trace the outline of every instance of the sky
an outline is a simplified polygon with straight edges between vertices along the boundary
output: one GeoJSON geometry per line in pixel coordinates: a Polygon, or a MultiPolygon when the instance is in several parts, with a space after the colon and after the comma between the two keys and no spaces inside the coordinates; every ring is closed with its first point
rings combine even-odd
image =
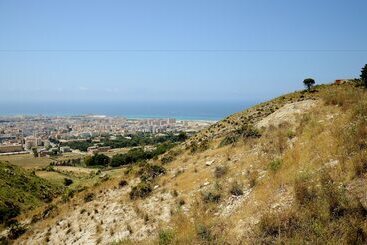
{"type": "Polygon", "coordinates": [[[261,101],[302,88],[303,78],[312,77],[319,83],[329,83],[336,79],[359,77],[361,68],[367,61],[367,46],[366,17],[367,1],[363,0],[298,0],[255,0],[124,0],[0,0],[0,102],[47,102],[52,101],[71,102],[102,102],[127,101],[132,102],[181,101],[261,101]]]}

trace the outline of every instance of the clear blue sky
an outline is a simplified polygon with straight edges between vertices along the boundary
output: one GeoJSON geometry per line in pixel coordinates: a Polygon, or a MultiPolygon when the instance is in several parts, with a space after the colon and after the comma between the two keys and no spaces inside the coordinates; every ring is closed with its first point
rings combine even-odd
{"type": "Polygon", "coordinates": [[[302,88],[301,81],[306,77],[313,77],[318,82],[326,83],[338,78],[358,77],[362,66],[367,63],[366,0],[310,0],[306,1],[284,0],[131,0],[61,0],[57,1],[43,0],[0,0],[0,78],[1,92],[0,101],[189,101],[259,101],[302,88]]]}

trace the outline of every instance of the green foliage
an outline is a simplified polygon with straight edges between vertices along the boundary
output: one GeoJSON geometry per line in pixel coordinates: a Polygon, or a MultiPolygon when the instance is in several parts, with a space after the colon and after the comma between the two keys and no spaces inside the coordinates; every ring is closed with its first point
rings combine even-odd
{"type": "Polygon", "coordinates": [[[227,174],[228,170],[228,167],[226,166],[216,166],[214,172],[214,174],[216,178],[220,178],[227,174]]]}
{"type": "MultiPolygon", "coordinates": [[[[181,132],[177,135],[170,133],[164,136],[156,136],[150,133],[144,133],[140,132],[140,133],[128,135],[128,137],[119,136],[113,140],[108,139],[104,139],[100,142],[99,146],[109,146],[112,148],[117,148],[136,147],[148,145],[158,145],[164,143],[172,143],[181,142],[185,141],[188,137],[185,132],[181,132]]],[[[64,146],[68,146],[73,149],[77,149],[81,151],[87,151],[87,148],[95,145],[91,140],[81,141],[83,142],[78,141],[63,143],[60,145],[64,146]]]]}
{"type": "Polygon", "coordinates": [[[14,240],[18,238],[23,234],[27,231],[26,230],[25,226],[24,226],[17,222],[14,222],[10,227],[8,237],[9,239],[14,240]]]}
{"type": "Polygon", "coordinates": [[[71,141],[66,143],[62,143],[59,145],[64,146],[68,146],[72,149],[74,149],[86,152],[89,146],[90,147],[96,145],[90,141],[92,140],[88,140],[86,141],[71,141]]]}
{"type": "Polygon", "coordinates": [[[140,148],[135,148],[124,154],[117,154],[112,157],[111,166],[114,167],[140,162],[151,159],[164,153],[170,149],[174,146],[174,144],[168,143],[165,143],[157,145],[156,149],[152,151],[144,151],[144,149],[140,148]]]}
{"type": "Polygon", "coordinates": [[[95,194],[93,193],[87,193],[84,197],[84,201],[86,202],[90,202],[94,200],[95,198],[95,194]]]}
{"type": "Polygon", "coordinates": [[[277,159],[272,161],[269,163],[269,168],[272,172],[276,172],[281,168],[282,164],[282,160],[281,159],[277,159]]]}
{"type": "Polygon", "coordinates": [[[131,190],[130,194],[130,199],[133,200],[140,198],[145,198],[148,196],[149,196],[153,189],[152,188],[150,183],[148,182],[141,182],[136,186],[134,186],[131,190]]]}
{"type": "Polygon", "coordinates": [[[297,177],[294,184],[294,188],[295,198],[299,205],[305,205],[312,201],[316,199],[317,195],[316,196],[315,184],[313,179],[311,175],[307,173],[303,173],[297,177]]]}
{"type": "Polygon", "coordinates": [[[362,68],[360,78],[365,87],[367,87],[367,64],[362,68]]]}
{"type": "Polygon", "coordinates": [[[219,202],[221,198],[221,194],[217,191],[210,191],[202,193],[202,197],[204,202],[207,203],[217,203],[219,202]]]}
{"type": "Polygon", "coordinates": [[[32,152],[34,157],[37,158],[38,156],[37,148],[32,148],[32,152]]]}
{"type": "Polygon", "coordinates": [[[86,156],[84,160],[85,165],[88,166],[106,166],[110,163],[111,159],[107,156],[103,154],[96,154],[92,156],[86,156]]]}
{"type": "Polygon", "coordinates": [[[239,196],[243,195],[243,187],[239,182],[235,181],[233,182],[232,183],[230,189],[230,194],[234,195],[235,196],[239,196]]]}
{"type": "Polygon", "coordinates": [[[138,170],[137,174],[140,175],[140,179],[143,181],[151,181],[160,175],[164,175],[166,173],[166,169],[162,166],[159,165],[145,164],[138,170]]]}
{"type": "Polygon", "coordinates": [[[190,146],[189,147],[191,153],[202,152],[208,149],[209,149],[210,143],[209,145],[209,140],[206,139],[202,140],[202,141],[198,143],[199,142],[192,142],[190,146]]]}
{"type": "Polygon", "coordinates": [[[210,228],[203,224],[199,224],[198,226],[197,224],[196,231],[197,235],[199,238],[200,239],[206,241],[210,241],[212,240],[212,236],[210,228]]]}
{"type": "Polygon", "coordinates": [[[232,145],[239,141],[241,139],[253,138],[257,138],[261,137],[261,135],[259,131],[251,125],[249,125],[245,124],[247,125],[242,125],[241,127],[230,133],[226,136],[224,138],[221,142],[220,145],[220,147],[232,144],[232,145]]]}
{"type": "Polygon", "coordinates": [[[304,79],[303,83],[306,87],[309,92],[311,89],[315,84],[315,80],[311,78],[308,78],[304,79]]]}
{"type": "Polygon", "coordinates": [[[12,219],[20,214],[20,207],[9,200],[10,201],[0,202],[0,223],[6,223],[12,219]]]}
{"type": "Polygon", "coordinates": [[[121,188],[126,186],[127,184],[128,186],[128,182],[126,180],[123,180],[119,181],[119,187],[121,187],[121,188]]]}
{"type": "Polygon", "coordinates": [[[327,171],[321,171],[320,173],[312,175],[305,173],[298,176],[294,185],[296,205],[293,209],[283,211],[279,213],[269,213],[263,216],[258,225],[259,232],[258,237],[258,242],[262,243],[271,244],[275,243],[284,244],[314,243],[321,244],[365,244],[367,241],[367,230],[365,226],[365,222],[367,211],[361,204],[359,200],[348,194],[345,187],[333,179],[327,171]]]}
{"type": "Polygon", "coordinates": [[[168,229],[164,230],[160,230],[158,235],[159,237],[159,244],[162,245],[167,245],[172,244],[173,241],[175,236],[174,232],[171,230],[168,229]]]}
{"type": "Polygon", "coordinates": [[[63,194],[61,198],[64,203],[65,201],[65,203],[70,200],[70,199],[74,197],[75,191],[75,190],[70,189],[66,189],[65,193],[63,194]]]}
{"type": "Polygon", "coordinates": [[[222,147],[228,145],[232,145],[236,143],[239,139],[240,138],[239,135],[232,133],[228,135],[224,137],[224,138],[221,142],[219,146],[222,147]]]}
{"type": "Polygon", "coordinates": [[[28,210],[49,202],[60,193],[63,189],[56,186],[26,170],[8,163],[0,162],[0,223],[6,222],[10,219],[15,217],[25,210],[28,210]]]}
{"type": "Polygon", "coordinates": [[[64,178],[64,185],[67,186],[71,186],[69,185],[73,184],[73,180],[68,178],[64,178]]]}
{"type": "Polygon", "coordinates": [[[161,160],[162,164],[166,164],[172,162],[175,158],[173,155],[169,154],[164,156],[161,158],[161,160]]]}

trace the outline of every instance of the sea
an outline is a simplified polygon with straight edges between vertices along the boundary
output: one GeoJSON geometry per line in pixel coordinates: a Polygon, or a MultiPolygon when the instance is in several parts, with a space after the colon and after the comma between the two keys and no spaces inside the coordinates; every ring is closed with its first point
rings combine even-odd
{"type": "Polygon", "coordinates": [[[67,116],[90,115],[100,115],[126,117],[132,119],[159,118],[175,118],[178,120],[199,120],[218,121],[236,112],[241,111],[257,103],[255,102],[241,102],[237,101],[215,102],[210,102],[207,101],[203,102],[97,102],[26,102],[0,102],[0,116],[12,116],[25,115],[34,116],[38,115],[49,116],[67,116]]]}

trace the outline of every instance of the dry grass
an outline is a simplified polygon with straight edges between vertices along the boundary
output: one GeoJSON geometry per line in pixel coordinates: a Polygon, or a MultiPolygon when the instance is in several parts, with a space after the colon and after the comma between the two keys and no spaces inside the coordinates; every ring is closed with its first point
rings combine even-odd
{"type": "Polygon", "coordinates": [[[52,162],[52,159],[46,158],[36,158],[31,154],[23,154],[19,155],[14,155],[0,156],[0,161],[8,161],[12,164],[28,169],[35,168],[40,168],[44,167],[48,165],[52,162]]]}
{"type": "MultiPolygon", "coordinates": [[[[143,243],[164,244],[232,244],[249,243],[257,244],[288,243],[299,244],[306,240],[311,243],[337,243],[339,238],[342,243],[362,243],[366,241],[366,212],[358,203],[358,199],[348,191],[355,182],[365,183],[367,171],[367,123],[366,94],[358,88],[347,85],[318,87],[315,93],[297,93],[278,98],[241,113],[236,114],[192,139],[196,140],[205,134],[210,140],[205,145],[204,149],[185,150],[166,163],[167,174],[158,178],[155,183],[162,189],[152,191],[152,198],[158,193],[170,193],[175,189],[177,193],[171,209],[172,217],[168,224],[163,224],[143,243]],[[229,145],[218,148],[227,131],[231,132],[246,119],[253,123],[286,103],[317,97],[324,102],[298,118],[296,123],[291,125],[284,124],[262,130],[261,137],[241,140],[229,145]],[[202,198],[209,193],[220,194],[220,199],[202,198]],[[227,216],[222,216],[222,210],[231,206],[227,216]],[[180,200],[184,200],[180,206],[180,200]]],[[[130,174],[124,175],[122,170],[111,172],[113,179],[97,186],[95,192],[116,187],[121,179],[126,179],[130,183],[138,168],[132,168],[130,174]]],[[[77,197],[60,209],[61,215],[65,215],[75,205],[84,205],[78,199],[83,195],[78,193],[77,197]]],[[[144,219],[145,210],[139,205],[140,212],[139,218],[144,219]]],[[[127,195],[120,198],[123,203],[131,202],[127,195]]],[[[149,215],[147,225],[155,216],[149,215]]]]}

